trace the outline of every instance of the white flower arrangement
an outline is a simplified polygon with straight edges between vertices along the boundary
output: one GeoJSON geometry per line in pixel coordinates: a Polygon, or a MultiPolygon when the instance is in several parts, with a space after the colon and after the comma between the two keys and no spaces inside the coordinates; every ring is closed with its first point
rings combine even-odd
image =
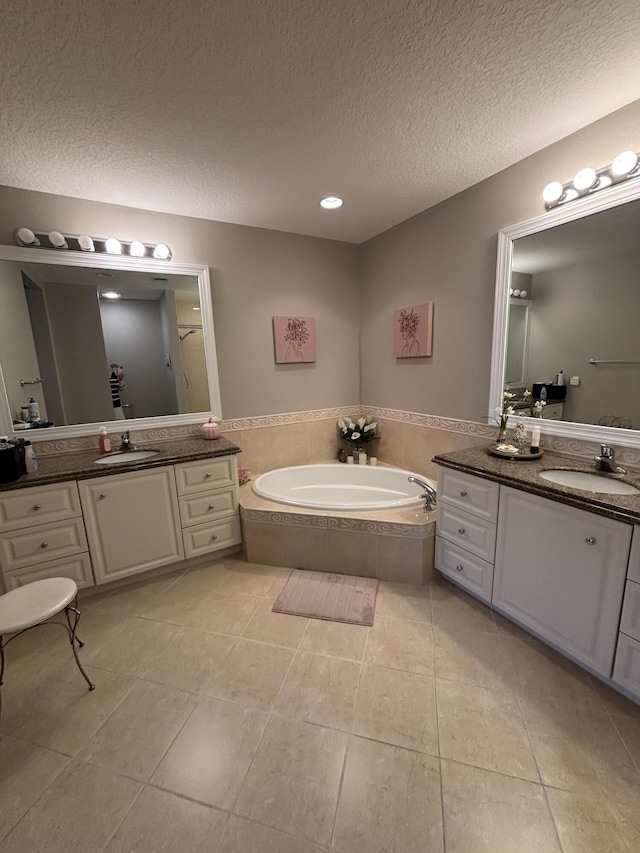
{"type": "Polygon", "coordinates": [[[530,417],[543,418],[543,410],[546,405],[546,401],[542,400],[533,401],[531,392],[528,389],[523,392],[523,400],[529,401],[529,413],[530,417]]]}
{"type": "Polygon", "coordinates": [[[359,445],[367,443],[377,438],[376,434],[377,424],[364,416],[361,416],[356,422],[349,418],[345,419],[341,418],[338,419],[338,427],[342,433],[341,437],[348,442],[359,445]]]}

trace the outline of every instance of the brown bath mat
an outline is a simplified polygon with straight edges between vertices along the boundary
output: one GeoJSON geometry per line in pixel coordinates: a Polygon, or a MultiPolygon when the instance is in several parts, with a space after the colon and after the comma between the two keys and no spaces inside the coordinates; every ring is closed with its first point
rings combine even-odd
{"type": "Polygon", "coordinates": [[[372,626],[378,583],[376,579],[296,569],[292,571],[290,577],[272,609],[275,612],[333,621],[372,626]]]}

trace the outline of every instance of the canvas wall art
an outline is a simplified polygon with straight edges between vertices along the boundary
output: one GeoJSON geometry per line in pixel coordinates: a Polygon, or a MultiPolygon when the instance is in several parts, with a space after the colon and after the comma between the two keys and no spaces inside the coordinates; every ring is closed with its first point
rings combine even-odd
{"type": "Polygon", "coordinates": [[[286,316],[273,316],[273,325],[275,360],[276,364],[316,362],[316,322],[314,317],[286,316]]]}
{"type": "Polygon", "coordinates": [[[393,316],[393,354],[395,358],[407,358],[431,356],[432,352],[433,315],[434,302],[429,302],[409,307],[395,310],[393,316]]]}

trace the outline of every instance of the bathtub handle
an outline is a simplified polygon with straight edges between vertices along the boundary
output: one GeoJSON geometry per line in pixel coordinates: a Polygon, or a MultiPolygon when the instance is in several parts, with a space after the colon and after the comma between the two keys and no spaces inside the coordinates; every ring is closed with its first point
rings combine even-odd
{"type": "Polygon", "coordinates": [[[462,497],[466,497],[467,495],[467,491],[465,490],[461,490],[460,492],[460,496],[462,497]]]}

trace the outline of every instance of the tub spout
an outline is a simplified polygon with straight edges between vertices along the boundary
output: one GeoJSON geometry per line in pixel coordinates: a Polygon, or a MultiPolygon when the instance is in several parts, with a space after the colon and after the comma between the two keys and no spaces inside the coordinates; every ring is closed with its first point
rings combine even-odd
{"type": "Polygon", "coordinates": [[[424,489],[424,493],[419,496],[425,500],[425,510],[429,511],[433,509],[437,502],[437,494],[435,489],[430,484],[419,478],[413,476],[409,476],[408,479],[409,482],[415,483],[424,489]]]}

